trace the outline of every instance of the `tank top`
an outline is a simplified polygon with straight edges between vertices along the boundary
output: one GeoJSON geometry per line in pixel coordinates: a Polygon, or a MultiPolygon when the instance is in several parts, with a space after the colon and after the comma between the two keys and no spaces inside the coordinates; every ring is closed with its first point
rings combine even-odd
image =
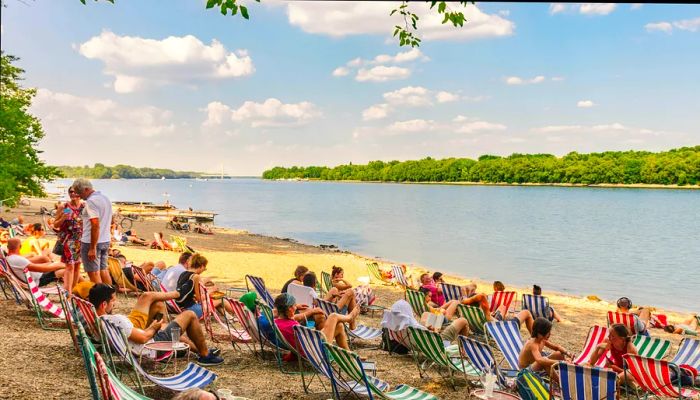
{"type": "Polygon", "coordinates": [[[192,279],[194,272],[190,271],[185,271],[179,276],[177,283],[177,290],[181,296],[175,301],[181,308],[186,309],[194,305],[196,302],[194,287],[194,283],[192,279]]]}
{"type": "Polygon", "coordinates": [[[627,352],[627,346],[626,344],[624,350],[618,350],[613,346],[610,347],[609,355],[608,353],[607,357],[607,361],[612,365],[616,366],[620,368],[624,368],[623,365],[623,357],[627,352]]]}

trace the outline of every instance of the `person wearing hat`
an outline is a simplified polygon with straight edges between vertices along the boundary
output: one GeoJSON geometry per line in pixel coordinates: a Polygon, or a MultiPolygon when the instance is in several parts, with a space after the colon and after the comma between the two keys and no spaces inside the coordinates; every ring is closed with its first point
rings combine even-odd
{"type": "Polygon", "coordinates": [[[622,297],[617,300],[617,312],[632,314],[634,321],[635,333],[643,335],[650,336],[648,329],[651,318],[651,313],[648,308],[638,307],[636,311],[631,311],[632,303],[630,299],[626,297],[622,297]]]}

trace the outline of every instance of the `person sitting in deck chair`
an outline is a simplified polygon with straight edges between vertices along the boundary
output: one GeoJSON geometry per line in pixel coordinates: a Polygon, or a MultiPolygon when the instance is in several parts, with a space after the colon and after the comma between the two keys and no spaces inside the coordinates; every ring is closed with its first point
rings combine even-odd
{"type": "Polygon", "coordinates": [[[51,262],[50,258],[46,256],[23,257],[19,254],[22,243],[20,239],[16,238],[10,238],[7,244],[8,255],[6,259],[14,275],[22,282],[28,283],[23,269],[28,268],[33,280],[40,286],[45,286],[63,277],[66,264],[58,262],[51,262]]]}
{"type": "Polygon", "coordinates": [[[400,299],[391,306],[391,313],[385,313],[382,321],[381,326],[395,331],[399,331],[410,326],[415,328],[426,329],[439,333],[443,340],[453,343],[457,342],[458,335],[468,336],[470,332],[467,320],[461,317],[457,318],[448,325],[444,325],[441,327],[425,326],[415,319],[411,305],[406,300],[400,299]]]}
{"type": "Polygon", "coordinates": [[[695,336],[699,336],[698,327],[698,319],[697,314],[692,314],[691,317],[685,320],[679,324],[672,324],[666,325],[663,329],[668,333],[684,335],[695,336]]]}
{"type": "Polygon", "coordinates": [[[192,253],[187,252],[183,252],[179,257],[178,264],[171,266],[164,271],[159,278],[162,284],[167,291],[173,291],[177,289],[177,283],[179,278],[182,273],[186,271],[189,266],[192,253]]]}
{"type": "MultiPolygon", "coordinates": [[[[350,290],[339,290],[335,287],[332,287],[322,299],[336,304],[339,310],[343,313],[351,314],[356,309],[360,312],[360,307],[357,305],[354,291],[350,290]]],[[[307,272],[302,279],[304,286],[314,289],[313,293],[316,298],[320,296],[314,291],[317,286],[317,279],[315,273],[311,272],[307,272]]],[[[356,328],[356,321],[353,319],[350,323],[350,329],[353,330],[356,328]]]]}
{"type": "Polygon", "coordinates": [[[294,272],[293,277],[286,282],[285,283],[282,288],[281,293],[287,293],[287,291],[289,284],[294,283],[295,283],[299,285],[303,285],[302,280],[303,276],[309,271],[308,268],[302,265],[298,265],[300,266],[297,266],[294,272]]]}
{"type": "Polygon", "coordinates": [[[32,225],[32,231],[31,236],[23,241],[19,253],[20,255],[29,257],[36,256],[50,256],[50,250],[48,241],[44,239],[45,233],[44,226],[40,223],[36,223],[32,225]]]}
{"type": "Polygon", "coordinates": [[[209,349],[206,344],[205,337],[197,316],[192,311],[185,311],[178,315],[169,324],[161,319],[155,320],[156,314],[165,314],[166,310],[163,301],[177,298],[178,292],[161,293],[149,292],[140,295],[134,308],[128,316],[113,313],[117,299],[115,289],[107,284],[98,283],[91,288],[89,294],[89,300],[95,308],[97,315],[113,324],[122,331],[129,341],[134,351],[139,352],[144,344],[154,341],[165,341],[170,342],[172,338],[172,330],[176,327],[180,328],[181,335],[180,340],[189,345],[191,350],[199,355],[197,362],[201,365],[208,366],[221,364],[224,360],[217,354],[221,351],[214,349],[209,349]]]}
{"type": "Polygon", "coordinates": [[[544,372],[548,373],[553,365],[562,360],[564,360],[571,356],[564,347],[555,344],[549,341],[553,324],[546,319],[540,317],[535,320],[532,330],[531,337],[524,345],[519,356],[519,367],[522,369],[528,369],[534,372],[544,372]],[[544,347],[550,348],[556,352],[546,356],[542,354],[544,347]]]}
{"type": "Polygon", "coordinates": [[[340,291],[350,290],[354,291],[356,303],[361,307],[361,313],[366,312],[366,307],[374,303],[376,297],[370,286],[371,285],[360,285],[353,288],[353,286],[349,281],[344,279],[344,268],[333,265],[331,272],[331,282],[332,286],[340,291]]]}
{"type": "MultiPolygon", "coordinates": [[[[185,310],[191,310],[200,318],[204,315],[201,303],[202,299],[200,291],[200,283],[208,286],[201,275],[207,269],[208,261],[205,257],[200,254],[196,253],[190,258],[190,264],[186,271],[179,276],[177,283],[177,291],[181,295],[175,300],[179,307],[185,310]]],[[[212,299],[213,306],[216,308],[223,306],[229,313],[233,314],[234,312],[228,302],[224,302],[220,299],[212,299]]],[[[218,289],[214,286],[209,286],[207,289],[212,292],[218,289]]]]}
{"type": "Polygon", "coordinates": [[[596,364],[600,357],[606,357],[605,368],[611,369],[618,374],[618,381],[621,383],[625,381],[624,365],[623,356],[626,354],[638,354],[637,350],[633,343],[630,333],[626,326],[622,324],[613,324],[610,328],[608,338],[595,348],[587,365],[592,366],[596,364]]]}
{"type": "MultiPolygon", "coordinates": [[[[558,313],[556,312],[554,308],[550,306],[549,308],[550,314],[550,321],[555,320],[560,323],[562,320],[558,313]]],[[[533,285],[533,290],[532,294],[535,296],[542,296],[542,291],[541,287],[537,285],[533,285]]]]}
{"type": "Polygon", "coordinates": [[[150,247],[153,249],[168,250],[172,251],[174,249],[173,248],[172,244],[165,239],[162,232],[157,232],[159,233],[154,233],[154,239],[156,239],[152,242],[150,247]]]}
{"type": "Polygon", "coordinates": [[[651,311],[649,308],[639,307],[635,311],[631,311],[632,303],[630,299],[626,297],[622,297],[617,300],[617,312],[632,314],[634,321],[634,326],[636,334],[639,334],[649,336],[648,328],[650,325],[651,315],[651,311]]]}

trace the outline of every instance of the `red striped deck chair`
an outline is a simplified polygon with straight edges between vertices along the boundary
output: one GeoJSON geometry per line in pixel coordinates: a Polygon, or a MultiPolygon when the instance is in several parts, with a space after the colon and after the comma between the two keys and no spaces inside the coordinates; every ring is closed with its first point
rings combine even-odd
{"type": "Polygon", "coordinates": [[[77,311],[77,318],[82,325],[93,342],[102,344],[106,343],[104,334],[97,322],[97,315],[94,306],[89,302],[81,299],[77,296],[72,296],[71,300],[73,304],[73,308],[77,311]]]}
{"type": "Polygon", "coordinates": [[[514,308],[515,304],[514,305],[513,301],[516,297],[516,292],[508,291],[498,291],[493,293],[491,297],[490,308],[490,312],[492,313],[502,306],[505,306],[506,310],[510,310],[512,305],[514,308]]]}
{"type": "Polygon", "coordinates": [[[102,400],[150,400],[150,398],[144,396],[130,388],[125,384],[120,381],[117,377],[107,366],[99,353],[95,351],[94,356],[94,368],[95,372],[102,396],[102,400]]]}
{"type": "Polygon", "coordinates": [[[625,374],[630,373],[642,390],[651,395],[682,399],[687,398],[698,398],[700,391],[681,387],[680,383],[674,384],[671,379],[671,371],[675,371],[676,377],[680,376],[680,368],[675,364],[661,360],[656,360],[652,358],[646,358],[636,355],[627,354],[622,357],[625,362],[625,374]]]}
{"type": "Polygon", "coordinates": [[[49,329],[43,324],[50,321],[44,321],[42,314],[42,311],[55,317],[61,320],[65,320],[65,315],[63,309],[48,299],[44,293],[39,290],[38,284],[35,283],[28,269],[25,267],[24,272],[30,292],[33,298],[36,309],[38,319],[43,329],[49,329]]]}
{"type": "Polygon", "coordinates": [[[634,315],[629,313],[624,313],[609,311],[607,314],[608,327],[614,324],[622,324],[626,326],[630,332],[631,336],[636,334],[635,327],[634,315]]]}
{"type": "MultiPolygon", "coordinates": [[[[573,360],[573,364],[585,364],[589,361],[596,347],[604,341],[605,341],[608,336],[609,332],[608,328],[597,325],[590,328],[581,353],[573,360]]],[[[605,365],[606,355],[602,354],[594,365],[598,367],[602,367],[605,365]]]]}
{"type": "Polygon", "coordinates": [[[131,267],[135,281],[137,278],[142,284],[146,291],[155,291],[152,283],[154,276],[150,274],[146,274],[144,270],[137,266],[132,265],[131,267]]]}
{"type": "Polygon", "coordinates": [[[244,332],[238,330],[242,335],[246,334],[251,338],[250,342],[253,352],[257,352],[255,344],[260,344],[260,355],[262,355],[262,347],[263,339],[258,329],[257,317],[241,302],[238,300],[225,297],[223,301],[228,303],[232,309],[237,320],[242,327],[244,332]]]}
{"type": "Polygon", "coordinates": [[[200,283],[200,291],[203,314],[203,320],[206,330],[209,334],[212,341],[219,342],[219,339],[229,340],[234,348],[236,343],[242,343],[246,344],[252,342],[252,338],[245,329],[241,330],[231,326],[228,321],[228,317],[224,316],[226,322],[222,321],[221,317],[218,313],[208,292],[208,291],[204,285],[200,283]],[[216,321],[221,328],[228,333],[220,334],[216,334],[212,326],[212,318],[216,321]]]}
{"type": "MultiPolygon", "coordinates": [[[[182,313],[183,310],[182,310],[174,299],[170,299],[165,301],[166,307],[170,313],[177,315],[181,313],[182,313]]],[[[167,290],[161,282],[157,280],[157,278],[156,277],[157,283],[160,290],[155,290],[158,291],[163,292],[167,292],[167,290]]]]}

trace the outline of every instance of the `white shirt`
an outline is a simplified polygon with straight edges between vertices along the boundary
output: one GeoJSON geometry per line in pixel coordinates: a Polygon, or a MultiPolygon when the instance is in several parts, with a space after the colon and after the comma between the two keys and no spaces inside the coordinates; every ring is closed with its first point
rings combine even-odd
{"type": "Polygon", "coordinates": [[[110,243],[110,228],[112,217],[112,206],[110,200],[105,196],[96,190],[88,198],[85,202],[85,206],[82,211],[81,216],[83,227],[83,232],[81,240],[82,243],[91,243],[91,223],[89,219],[98,218],[99,222],[99,235],[97,243],[110,243]]]}
{"type": "MultiPolygon", "coordinates": [[[[30,261],[24,257],[19,255],[14,254],[7,257],[8,264],[12,268],[13,272],[17,278],[19,278],[22,282],[27,283],[26,278],[24,273],[24,269],[30,264],[30,261]]],[[[37,286],[38,286],[40,278],[43,274],[40,272],[36,272],[30,271],[32,278],[37,286]]]]}
{"type": "Polygon", "coordinates": [[[161,282],[167,291],[175,291],[177,288],[177,283],[180,276],[186,270],[184,266],[180,264],[178,264],[169,268],[163,273],[161,278],[161,282]]]}
{"type": "MultiPolygon", "coordinates": [[[[105,314],[100,317],[108,321],[123,332],[126,337],[129,338],[134,328],[133,324],[125,315],[115,314],[105,314]]],[[[130,340],[129,341],[132,352],[136,354],[140,354],[142,352],[144,345],[136,343],[130,340]]],[[[146,342],[148,343],[153,342],[153,338],[146,342]]]]}

